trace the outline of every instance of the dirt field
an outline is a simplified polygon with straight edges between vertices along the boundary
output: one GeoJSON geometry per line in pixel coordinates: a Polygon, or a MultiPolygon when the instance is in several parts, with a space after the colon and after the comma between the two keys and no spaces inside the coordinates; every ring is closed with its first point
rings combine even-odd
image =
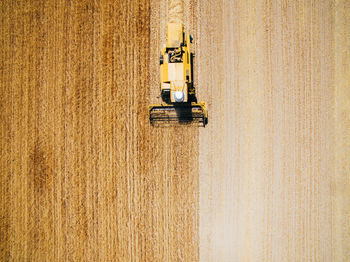
{"type": "Polygon", "coordinates": [[[5,1],[0,2],[1,51],[0,98],[1,154],[0,171],[0,261],[309,261],[350,261],[350,3],[345,0],[323,1],[210,1],[168,0],[116,1],[5,1]],[[153,128],[148,123],[148,104],[157,102],[159,89],[159,51],[165,41],[167,21],[182,22],[194,38],[195,63],[194,74],[199,100],[209,102],[209,125],[204,129],[188,126],[153,128]]]}

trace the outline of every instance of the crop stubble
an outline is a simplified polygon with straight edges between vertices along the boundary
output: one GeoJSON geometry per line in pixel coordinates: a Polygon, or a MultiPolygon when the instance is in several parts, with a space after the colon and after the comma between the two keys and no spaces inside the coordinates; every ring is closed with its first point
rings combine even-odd
{"type": "Polygon", "coordinates": [[[349,67],[349,2],[344,1],[204,1],[199,4],[199,40],[198,49],[200,97],[208,101],[210,117],[208,127],[199,131],[200,212],[200,261],[349,261],[349,220],[349,140],[349,67]]]}

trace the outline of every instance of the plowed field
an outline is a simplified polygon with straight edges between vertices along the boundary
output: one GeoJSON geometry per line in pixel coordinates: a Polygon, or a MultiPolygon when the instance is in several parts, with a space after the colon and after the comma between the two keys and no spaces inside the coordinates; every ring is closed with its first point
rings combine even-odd
{"type": "Polygon", "coordinates": [[[0,261],[350,261],[350,3],[344,0],[306,1],[192,1],[188,0],[92,1],[17,1],[5,0],[0,2],[0,151],[0,261]],[[195,56],[194,77],[199,100],[209,103],[209,125],[205,128],[183,125],[161,128],[150,127],[147,104],[159,102],[159,52],[166,39],[166,23],[170,22],[184,22],[185,30],[193,35],[195,56]]]}

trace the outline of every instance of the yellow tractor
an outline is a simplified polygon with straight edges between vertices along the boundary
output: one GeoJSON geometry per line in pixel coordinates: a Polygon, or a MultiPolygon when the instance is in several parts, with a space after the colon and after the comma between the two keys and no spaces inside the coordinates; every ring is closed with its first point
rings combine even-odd
{"type": "Polygon", "coordinates": [[[193,83],[193,54],[190,49],[192,41],[192,36],[184,33],[184,29],[183,24],[175,23],[168,23],[167,28],[167,37],[166,46],[161,50],[160,59],[160,95],[162,100],[161,104],[149,106],[149,116],[151,124],[168,123],[174,121],[181,123],[187,123],[194,122],[202,124],[204,127],[208,122],[208,116],[207,107],[205,102],[197,102],[195,90],[193,83]]]}

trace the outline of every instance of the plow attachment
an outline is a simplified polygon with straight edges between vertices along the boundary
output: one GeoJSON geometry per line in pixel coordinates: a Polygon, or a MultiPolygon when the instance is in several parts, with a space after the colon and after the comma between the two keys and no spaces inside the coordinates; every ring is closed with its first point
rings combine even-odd
{"type": "Polygon", "coordinates": [[[170,105],[153,105],[149,106],[149,115],[151,125],[160,126],[167,125],[176,122],[184,124],[197,123],[204,126],[208,123],[208,118],[206,104],[202,102],[198,103],[194,103],[184,104],[178,106],[170,105]]]}

